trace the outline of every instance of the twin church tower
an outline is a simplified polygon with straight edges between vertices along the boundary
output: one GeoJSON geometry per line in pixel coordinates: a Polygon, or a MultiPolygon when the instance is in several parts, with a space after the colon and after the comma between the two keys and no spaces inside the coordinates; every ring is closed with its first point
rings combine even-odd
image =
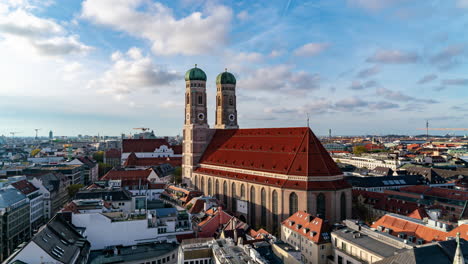
{"type": "MultiPolygon", "coordinates": [[[[207,117],[207,106],[206,85],[207,77],[204,71],[199,68],[195,67],[187,71],[185,75],[186,90],[185,95],[185,109],[184,138],[183,177],[184,183],[190,184],[191,175],[211,138],[215,130],[209,128],[207,117]]],[[[238,129],[236,101],[236,96],[235,92],[236,86],[236,80],[234,75],[226,71],[219,74],[216,78],[216,112],[215,129],[238,129]]]]}

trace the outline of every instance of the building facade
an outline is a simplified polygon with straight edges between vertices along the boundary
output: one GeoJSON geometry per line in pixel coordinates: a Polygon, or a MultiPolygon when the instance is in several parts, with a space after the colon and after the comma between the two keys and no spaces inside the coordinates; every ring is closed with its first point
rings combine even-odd
{"type": "Polygon", "coordinates": [[[207,120],[206,87],[206,74],[200,69],[196,67],[187,72],[185,76],[186,87],[184,136],[183,147],[183,180],[186,184],[202,191],[207,195],[215,196],[223,202],[225,208],[241,220],[255,227],[262,227],[279,232],[279,223],[299,210],[319,215],[333,222],[351,216],[351,187],[343,178],[343,174],[309,127],[288,128],[238,129],[235,90],[236,81],[232,74],[223,71],[216,79],[217,95],[215,129],[210,129],[207,120]]]}

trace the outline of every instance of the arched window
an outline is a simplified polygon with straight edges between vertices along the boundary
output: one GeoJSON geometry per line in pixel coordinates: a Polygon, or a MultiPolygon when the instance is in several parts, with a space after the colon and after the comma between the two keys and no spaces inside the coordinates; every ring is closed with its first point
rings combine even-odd
{"type": "Polygon", "coordinates": [[[252,226],[255,226],[256,218],[256,213],[255,192],[255,188],[252,186],[250,190],[250,223],[248,223],[252,226]]]}
{"type": "Polygon", "coordinates": [[[346,207],[346,199],[344,191],[341,195],[340,201],[341,199],[340,203],[341,209],[340,207],[341,215],[341,220],[345,220],[347,216],[346,215],[347,208],[346,207]]]}
{"type": "Polygon", "coordinates": [[[226,207],[228,203],[228,190],[227,183],[228,182],[224,181],[223,186],[223,202],[226,207]]]}
{"type": "Polygon", "coordinates": [[[289,217],[298,211],[298,196],[294,192],[290,194],[289,199],[289,217]]]}
{"type": "Polygon", "coordinates": [[[211,196],[212,196],[212,181],[210,177],[208,180],[208,195],[211,196]]]}
{"type": "Polygon", "coordinates": [[[261,193],[261,225],[264,227],[266,227],[267,223],[266,218],[267,218],[266,197],[266,193],[265,188],[262,188],[261,193]]]}
{"type": "Polygon", "coordinates": [[[202,95],[198,95],[198,104],[201,104],[199,105],[203,104],[203,96],[202,95]]]}
{"type": "Polygon", "coordinates": [[[317,197],[317,215],[320,215],[321,218],[325,218],[326,216],[326,206],[325,195],[323,193],[319,193],[317,197]]]}
{"type": "Polygon", "coordinates": [[[234,104],[233,99],[233,98],[231,95],[229,98],[229,105],[233,106],[232,105],[234,104]]]}
{"type": "Polygon", "coordinates": [[[271,211],[272,209],[272,215],[273,231],[276,232],[277,232],[278,226],[278,220],[279,222],[278,215],[278,195],[275,189],[272,193],[272,206],[271,211]]]}
{"type": "Polygon", "coordinates": [[[237,202],[236,192],[236,188],[235,183],[232,183],[231,188],[231,202],[232,210],[230,211],[235,212],[237,211],[237,205],[236,200],[237,202]]]}
{"type": "Polygon", "coordinates": [[[195,174],[194,181],[192,184],[193,184],[195,189],[197,190],[199,185],[198,180],[197,174],[196,176],[195,174]]]}
{"type": "Polygon", "coordinates": [[[220,195],[219,190],[219,181],[220,180],[216,179],[215,186],[215,195],[218,200],[219,200],[219,196],[220,198],[219,193],[220,195]]]}
{"type": "Polygon", "coordinates": [[[201,177],[200,188],[201,192],[205,193],[205,188],[204,190],[205,185],[204,187],[205,184],[204,177],[201,177]]]}
{"type": "Polygon", "coordinates": [[[245,199],[245,187],[243,183],[241,186],[240,195],[240,197],[241,199],[245,199]]]}
{"type": "Polygon", "coordinates": [[[186,97],[186,104],[188,105],[190,101],[189,95],[187,92],[186,97]]]}

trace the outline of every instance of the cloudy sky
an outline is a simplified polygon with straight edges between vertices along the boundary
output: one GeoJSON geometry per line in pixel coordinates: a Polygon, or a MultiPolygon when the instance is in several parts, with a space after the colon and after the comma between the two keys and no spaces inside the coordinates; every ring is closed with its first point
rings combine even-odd
{"type": "Polygon", "coordinates": [[[237,76],[237,86],[239,121],[241,127],[305,126],[308,112],[311,126],[318,136],[327,134],[329,128],[338,135],[405,133],[416,134],[428,118],[433,127],[468,127],[468,0],[307,0],[233,1],[173,0],[164,1],[146,0],[1,0],[0,8],[0,135],[19,130],[23,136],[33,135],[36,127],[44,136],[51,129],[57,135],[134,133],[133,127],[150,127],[159,135],[180,135],[183,123],[184,73],[196,63],[208,75],[209,123],[214,123],[215,76],[226,68],[237,76]]]}

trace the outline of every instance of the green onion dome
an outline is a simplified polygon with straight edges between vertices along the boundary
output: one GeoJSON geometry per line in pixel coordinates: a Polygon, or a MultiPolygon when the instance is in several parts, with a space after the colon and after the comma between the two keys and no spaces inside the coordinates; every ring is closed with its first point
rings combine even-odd
{"type": "Polygon", "coordinates": [[[236,79],[232,73],[226,71],[221,73],[216,77],[216,84],[231,84],[235,85],[236,83],[236,79]]]}
{"type": "Polygon", "coordinates": [[[185,81],[190,81],[195,80],[202,81],[206,81],[207,79],[205,72],[199,68],[198,69],[196,64],[195,67],[187,71],[185,75],[185,81]]]}

